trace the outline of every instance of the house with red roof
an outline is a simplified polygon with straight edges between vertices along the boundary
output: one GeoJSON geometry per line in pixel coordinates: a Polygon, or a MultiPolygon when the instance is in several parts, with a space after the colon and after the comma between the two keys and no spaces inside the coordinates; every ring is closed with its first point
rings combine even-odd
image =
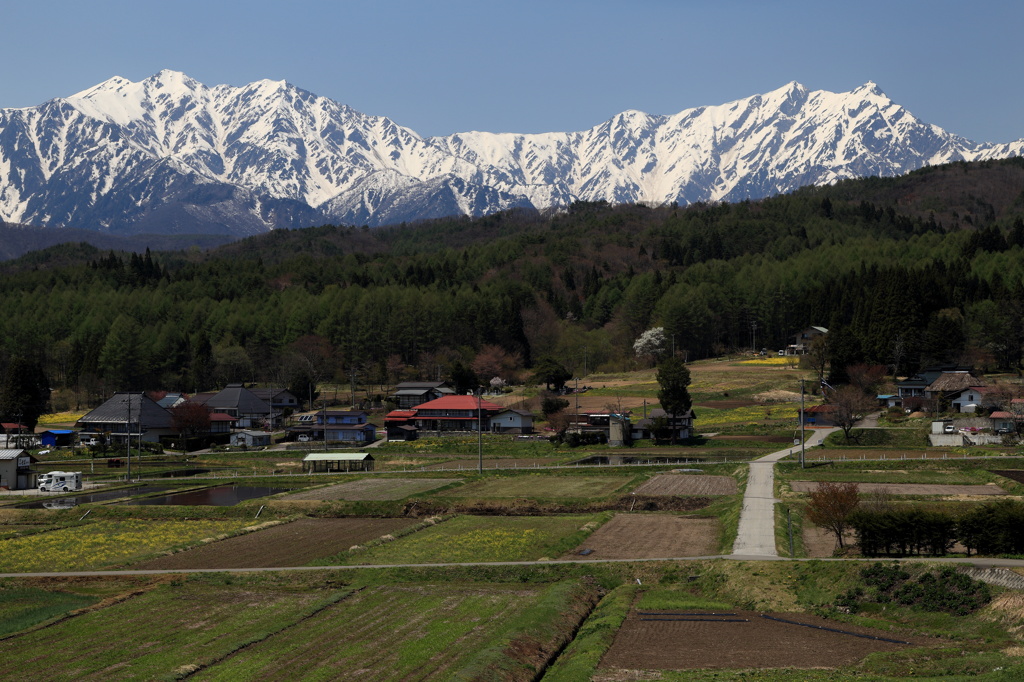
{"type": "Polygon", "coordinates": [[[490,430],[490,419],[503,410],[502,406],[476,396],[453,395],[443,397],[421,404],[415,408],[415,425],[421,430],[442,432],[451,431],[476,431],[479,425],[484,430],[490,430]]]}
{"type": "Polygon", "coordinates": [[[415,440],[419,434],[415,424],[416,409],[398,409],[390,412],[384,417],[384,425],[388,441],[408,441],[415,440]]]}

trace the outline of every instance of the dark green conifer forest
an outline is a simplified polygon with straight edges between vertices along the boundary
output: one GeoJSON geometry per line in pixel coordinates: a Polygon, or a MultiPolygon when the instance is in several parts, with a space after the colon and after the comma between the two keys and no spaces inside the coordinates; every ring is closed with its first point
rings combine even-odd
{"type": "Polygon", "coordinates": [[[477,219],[459,218],[377,229],[337,225],[277,231],[213,249],[139,254],[102,252],[83,244],[64,244],[0,265],[0,371],[26,359],[42,368],[52,388],[72,388],[83,395],[101,396],[119,388],[203,391],[230,381],[380,383],[413,378],[448,378],[454,366],[472,370],[481,381],[523,375],[543,358],[555,360],[574,374],[636,367],[632,344],[645,329],[661,325],[676,352],[692,360],[741,349],[784,347],[795,333],[809,325],[828,326],[833,369],[863,362],[887,365],[902,375],[930,362],[968,362],[987,370],[1019,371],[1024,333],[1024,159],[926,168],[902,178],[849,181],[769,199],[735,204],[652,207],[581,202],[551,216],[518,210],[477,219]]]}

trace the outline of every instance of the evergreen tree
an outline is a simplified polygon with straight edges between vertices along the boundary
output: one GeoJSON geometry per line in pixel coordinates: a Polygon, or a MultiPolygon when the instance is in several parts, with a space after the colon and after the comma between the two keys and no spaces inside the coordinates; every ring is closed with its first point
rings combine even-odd
{"type": "Polygon", "coordinates": [[[692,405],[692,399],[688,390],[691,381],[690,372],[684,361],[676,356],[665,360],[659,365],[656,376],[660,388],[657,395],[662,408],[669,414],[682,415],[689,411],[692,405]]]}
{"type": "Polygon", "coordinates": [[[39,416],[45,412],[50,395],[49,381],[45,374],[40,362],[21,355],[12,357],[3,369],[0,378],[0,415],[6,421],[23,423],[30,431],[36,427],[39,416]]]}
{"type": "Polygon", "coordinates": [[[127,315],[121,313],[115,320],[110,329],[99,357],[100,370],[113,388],[120,390],[145,388],[142,383],[148,368],[145,355],[140,347],[142,340],[141,328],[135,320],[127,315]]]}

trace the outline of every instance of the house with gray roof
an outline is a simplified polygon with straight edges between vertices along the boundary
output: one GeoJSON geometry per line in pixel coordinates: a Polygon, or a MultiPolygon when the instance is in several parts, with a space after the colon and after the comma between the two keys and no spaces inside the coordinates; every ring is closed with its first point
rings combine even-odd
{"type": "Polygon", "coordinates": [[[270,404],[275,412],[280,412],[286,410],[290,413],[300,410],[301,406],[299,399],[293,394],[285,388],[250,388],[249,391],[262,400],[270,404]]]}
{"type": "Polygon", "coordinates": [[[533,413],[527,410],[505,409],[492,416],[489,421],[491,431],[495,433],[526,434],[533,433],[533,413]]]}
{"type": "Polygon", "coordinates": [[[692,409],[680,415],[671,414],[660,408],[655,408],[650,411],[649,416],[638,421],[632,425],[632,436],[633,440],[664,438],[673,438],[677,440],[685,440],[691,437],[694,419],[694,413],[692,409]]]}
{"type": "Polygon", "coordinates": [[[205,404],[213,413],[223,413],[236,417],[237,421],[234,426],[240,429],[248,429],[265,426],[272,417],[273,411],[270,404],[245,387],[240,383],[233,383],[205,400],[205,404]]]}
{"type": "Polygon", "coordinates": [[[397,384],[393,393],[389,395],[389,400],[397,405],[397,408],[401,410],[414,408],[422,404],[447,396],[454,395],[454,390],[444,382],[403,382],[397,384]]]}
{"type": "Polygon", "coordinates": [[[125,442],[129,435],[134,440],[157,443],[163,436],[177,436],[177,431],[173,426],[171,413],[141,392],[119,392],[102,404],[79,419],[76,425],[81,429],[80,439],[84,440],[93,437],[101,438],[109,433],[109,442],[125,442]]]}

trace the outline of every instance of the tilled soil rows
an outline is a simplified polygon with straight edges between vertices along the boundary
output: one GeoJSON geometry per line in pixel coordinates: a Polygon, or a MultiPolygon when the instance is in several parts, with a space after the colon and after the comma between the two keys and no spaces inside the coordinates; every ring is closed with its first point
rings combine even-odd
{"type": "Polygon", "coordinates": [[[1024,483],[1024,470],[993,470],[990,472],[996,474],[1020,483],[1024,483]]]}
{"type": "Polygon", "coordinates": [[[133,566],[138,569],[258,568],[267,568],[305,565],[316,559],[331,555],[415,524],[412,519],[371,519],[347,518],[343,519],[304,519],[208,544],[189,550],[147,561],[133,566]]]}
{"type": "Polygon", "coordinates": [[[371,478],[348,482],[291,494],[277,499],[289,500],[336,501],[341,500],[356,501],[399,500],[414,494],[435,489],[458,481],[460,479],[408,479],[386,478],[375,479],[371,478]]]}
{"type": "Polygon", "coordinates": [[[619,514],[596,531],[583,543],[561,558],[570,559],[635,559],[670,558],[692,556],[709,556],[717,553],[718,521],[714,519],[694,519],[662,514],[619,514]],[[592,550],[587,555],[580,555],[584,550],[592,550]]]}
{"type": "MultiPolygon", "coordinates": [[[[956,485],[934,484],[897,484],[875,483],[858,483],[859,492],[863,493],[882,492],[895,495],[937,495],[941,496],[958,495],[1003,495],[1007,493],[997,485],[956,485]]],[[[791,481],[791,487],[794,492],[806,493],[816,491],[818,486],[818,482],[810,481],[791,481]]]]}
{"type": "Polygon", "coordinates": [[[661,474],[653,477],[638,487],[636,493],[646,495],[696,495],[703,496],[736,494],[738,491],[735,479],[728,476],[710,476],[690,474],[661,474]]]}
{"type": "Polygon", "coordinates": [[[678,612],[642,612],[632,611],[624,622],[600,665],[601,670],[616,669],[623,671],[650,670],[780,668],[819,668],[851,665],[873,652],[899,650],[908,646],[863,636],[906,641],[917,646],[927,644],[923,640],[832,621],[807,614],[777,613],[763,615],[819,627],[846,631],[842,633],[768,619],[756,612],[747,611],[709,612],[694,611],[678,612]]]}

